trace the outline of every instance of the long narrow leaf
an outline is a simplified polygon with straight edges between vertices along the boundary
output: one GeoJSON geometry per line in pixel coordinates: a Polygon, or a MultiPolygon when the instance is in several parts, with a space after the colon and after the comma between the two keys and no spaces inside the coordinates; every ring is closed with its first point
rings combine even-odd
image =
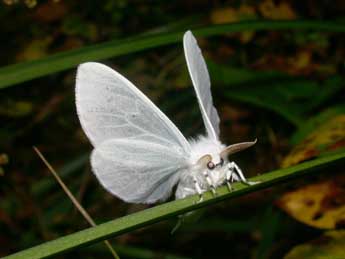
{"type": "MultiPolygon", "coordinates": [[[[118,56],[156,47],[170,44],[178,42],[182,42],[182,37],[184,30],[179,32],[165,33],[140,37],[132,37],[125,40],[117,40],[69,51],[64,52],[41,59],[7,66],[0,69],[0,89],[5,88],[23,82],[74,67],[83,62],[90,61],[95,61],[118,56]]],[[[212,26],[196,29],[192,32],[197,36],[209,36],[227,33],[252,30],[284,30],[288,29],[301,30],[311,29],[312,30],[336,32],[345,32],[345,25],[333,22],[317,21],[300,21],[254,21],[212,26]]]]}
{"type": "Polygon", "coordinates": [[[146,210],[104,223],[95,227],[89,228],[60,238],[17,253],[4,258],[10,259],[31,258],[31,259],[44,258],[60,254],[79,247],[89,245],[102,240],[135,230],[141,227],[149,225],[180,214],[222,201],[222,200],[232,198],[272,186],[306,174],[314,173],[316,169],[320,169],[320,167],[329,166],[336,162],[344,164],[345,160],[345,152],[310,161],[288,168],[278,170],[253,178],[254,182],[258,180],[262,182],[252,186],[248,186],[238,183],[234,185],[236,191],[229,192],[225,186],[217,189],[218,194],[215,198],[209,193],[205,193],[204,201],[200,203],[194,203],[199,199],[198,196],[192,196],[185,199],[165,203],[146,210]]]}

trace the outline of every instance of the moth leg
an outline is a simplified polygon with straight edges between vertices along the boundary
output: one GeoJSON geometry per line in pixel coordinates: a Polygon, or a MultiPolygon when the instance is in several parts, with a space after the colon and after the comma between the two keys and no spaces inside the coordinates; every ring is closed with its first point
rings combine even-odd
{"type": "Polygon", "coordinates": [[[234,183],[233,174],[234,173],[233,169],[229,168],[226,172],[226,183],[229,191],[232,192],[233,190],[233,188],[231,184],[233,181],[234,183]]]}
{"type": "Polygon", "coordinates": [[[213,195],[213,196],[217,196],[216,188],[215,187],[210,178],[208,174],[208,171],[207,170],[203,172],[203,176],[204,175],[207,182],[210,188],[213,195]]]}
{"type": "Polygon", "coordinates": [[[193,180],[195,189],[199,196],[199,201],[195,203],[199,203],[203,201],[203,195],[202,195],[203,193],[201,188],[196,178],[197,177],[193,177],[193,180]]]}
{"type": "Polygon", "coordinates": [[[249,181],[245,178],[242,171],[235,162],[230,162],[229,165],[229,170],[233,169],[232,170],[233,172],[237,174],[240,179],[240,181],[248,185],[253,185],[258,183],[260,182],[249,181]]]}

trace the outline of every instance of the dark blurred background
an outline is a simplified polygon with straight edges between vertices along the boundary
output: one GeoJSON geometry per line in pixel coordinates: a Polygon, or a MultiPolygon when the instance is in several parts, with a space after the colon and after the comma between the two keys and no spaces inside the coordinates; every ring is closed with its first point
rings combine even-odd
{"type": "MultiPolygon", "coordinates": [[[[343,33],[308,30],[249,31],[210,37],[198,37],[198,41],[208,64],[211,76],[213,98],[221,119],[221,135],[224,142],[229,144],[258,138],[257,146],[233,157],[248,177],[295,164],[343,149],[345,142],[344,70],[345,38],[343,33]]],[[[91,147],[80,126],[75,108],[74,88],[76,68],[0,89],[0,257],[86,228],[89,226],[76,210],[32,149],[33,144],[42,151],[96,222],[101,223],[144,209],[146,205],[127,204],[106,192],[91,173],[88,158],[91,147]]],[[[235,22],[269,20],[304,20],[333,21],[344,25],[345,1],[195,1],[131,1],[127,0],[83,1],[37,1],[2,0],[0,4],[0,65],[4,67],[11,64],[46,58],[50,55],[107,41],[135,36],[181,31],[197,27],[235,22]]],[[[291,257],[292,249],[305,244],[313,248],[311,240],[318,240],[326,230],[340,233],[345,224],[345,187],[341,169],[336,168],[317,176],[217,204],[200,211],[195,218],[186,223],[173,235],[169,234],[177,221],[173,219],[123,235],[111,240],[122,258],[284,258],[307,258],[303,256],[291,257]]],[[[187,138],[203,133],[203,124],[185,64],[181,40],[178,44],[150,49],[102,61],[124,75],[154,101],[182,131],[187,138]]],[[[110,258],[109,250],[102,243],[68,253],[58,258],[110,258]]],[[[345,245],[339,241],[338,249],[345,245]]]]}

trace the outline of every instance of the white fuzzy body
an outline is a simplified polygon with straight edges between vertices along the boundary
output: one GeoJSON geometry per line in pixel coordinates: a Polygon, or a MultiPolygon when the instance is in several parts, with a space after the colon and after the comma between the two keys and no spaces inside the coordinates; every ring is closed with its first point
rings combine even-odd
{"type": "Polygon", "coordinates": [[[220,164],[221,160],[220,153],[226,146],[217,140],[201,136],[196,139],[193,139],[189,141],[191,148],[191,153],[189,159],[189,166],[187,170],[181,171],[180,178],[175,195],[176,199],[180,199],[198,193],[195,187],[197,183],[202,193],[210,189],[210,185],[205,176],[206,172],[212,184],[212,186],[217,187],[224,184],[226,180],[226,173],[228,169],[227,165],[227,161],[226,159],[222,165],[220,164]],[[200,158],[207,154],[212,155],[212,161],[216,166],[212,171],[204,167],[200,167],[197,162],[200,158]],[[195,179],[197,182],[195,184],[195,179]]]}

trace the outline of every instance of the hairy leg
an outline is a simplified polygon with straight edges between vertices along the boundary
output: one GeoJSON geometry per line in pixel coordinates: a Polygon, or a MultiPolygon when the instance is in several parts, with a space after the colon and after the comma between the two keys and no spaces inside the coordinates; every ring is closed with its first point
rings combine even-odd
{"type": "Polygon", "coordinates": [[[226,182],[228,189],[230,192],[233,191],[233,187],[232,187],[231,183],[234,182],[233,176],[234,172],[233,169],[228,168],[228,170],[226,172],[226,182]]]}
{"type": "Polygon", "coordinates": [[[203,197],[202,195],[203,193],[201,188],[198,182],[196,177],[193,177],[194,187],[199,196],[199,201],[196,203],[199,203],[203,201],[203,197]]]}
{"type": "Polygon", "coordinates": [[[216,196],[217,194],[216,189],[210,177],[209,176],[209,175],[207,170],[206,169],[203,173],[203,175],[204,175],[207,182],[210,188],[213,195],[216,196]]]}
{"type": "Polygon", "coordinates": [[[259,183],[259,182],[248,181],[244,176],[242,171],[235,162],[229,162],[228,166],[228,170],[231,171],[232,171],[231,178],[232,178],[232,182],[234,182],[234,174],[238,177],[240,181],[248,185],[253,185],[259,183]]]}

